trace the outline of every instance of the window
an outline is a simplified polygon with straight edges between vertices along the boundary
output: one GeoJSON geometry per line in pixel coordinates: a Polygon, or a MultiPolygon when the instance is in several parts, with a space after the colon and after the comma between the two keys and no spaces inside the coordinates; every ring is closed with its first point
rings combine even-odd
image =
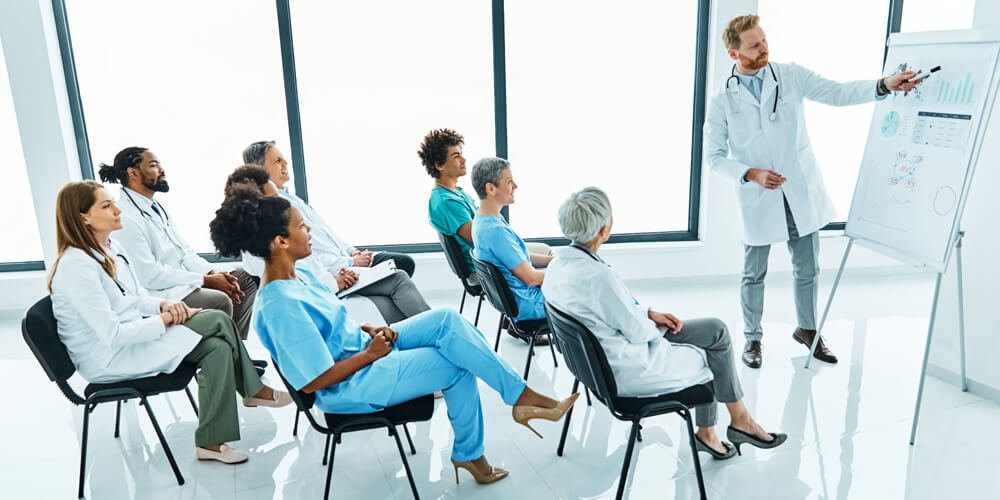
{"type": "Polygon", "coordinates": [[[8,188],[0,199],[0,212],[7,214],[20,214],[20,216],[7,216],[0,218],[0,232],[8,242],[17,242],[17,244],[5,244],[0,249],[0,263],[39,261],[43,259],[43,253],[24,159],[2,46],[0,46],[0,150],[5,152],[2,173],[8,188]]]}
{"type": "Polygon", "coordinates": [[[505,2],[508,127],[509,154],[515,181],[520,185],[516,203],[510,207],[511,224],[522,237],[560,237],[556,211],[568,194],[591,184],[607,191],[614,208],[616,234],[679,231],[688,230],[692,153],[692,106],[694,95],[698,2],[665,2],[654,0],[615,2],[564,0],[541,2],[510,0],[505,2]]]}
{"type": "Polygon", "coordinates": [[[938,0],[904,0],[901,23],[901,32],[968,29],[973,28],[973,16],[976,1],[972,0],[950,0],[945,3],[938,0]]]}
{"type": "MultiPolygon", "coordinates": [[[[761,26],[767,35],[772,62],[795,62],[827,78],[839,81],[874,80],[880,77],[884,52],[889,2],[873,2],[869,0],[845,0],[838,2],[804,2],[793,0],[760,0],[758,4],[761,26]]],[[[866,143],[874,104],[843,107],[833,107],[807,100],[804,106],[810,140],[828,191],[833,199],[838,221],[846,221],[866,143]]],[[[873,82],[872,93],[876,90],[873,82]]]]}
{"type": "MultiPolygon", "coordinates": [[[[310,202],[346,241],[360,245],[438,242],[428,222],[427,201],[434,183],[421,164],[417,152],[424,134],[435,128],[452,128],[465,136],[464,154],[469,169],[478,158],[495,155],[491,18],[490,2],[465,0],[368,2],[360,0],[326,2],[316,1],[292,2],[291,10],[309,196],[310,202]]],[[[459,181],[464,190],[472,190],[468,175],[459,181]]]]}
{"type": "Polygon", "coordinates": [[[112,162],[115,154],[126,146],[146,146],[159,157],[172,189],[163,199],[188,242],[199,252],[213,252],[207,226],[222,200],[225,178],[241,162],[241,150],[252,142],[271,138],[288,145],[281,58],[275,7],[273,0],[236,0],[156,2],[66,0],[66,4],[81,95],[94,165],[112,162]]]}

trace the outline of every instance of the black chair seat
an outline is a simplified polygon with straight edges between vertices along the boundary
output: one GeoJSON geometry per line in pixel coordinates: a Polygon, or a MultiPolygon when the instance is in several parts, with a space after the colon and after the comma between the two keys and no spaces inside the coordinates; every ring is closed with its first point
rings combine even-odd
{"type": "Polygon", "coordinates": [[[518,321],[515,322],[516,329],[521,331],[530,335],[533,334],[546,333],[550,332],[547,320],[544,317],[539,319],[534,319],[518,321]]]}
{"type": "Polygon", "coordinates": [[[84,389],[85,397],[89,397],[96,392],[100,391],[118,389],[133,389],[146,396],[151,396],[166,392],[180,391],[185,389],[195,374],[197,367],[194,363],[180,363],[178,369],[173,372],[154,376],[111,383],[91,383],[84,389]]]}
{"type": "Polygon", "coordinates": [[[713,402],[715,398],[708,384],[688,387],[680,391],[652,397],[614,397],[613,405],[625,420],[630,420],[642,412],[645,407],[655,404],[671,401],[682,403],[689,408],[713,402]]]}
{"type": "Polygon", "coordinates": [[[331,428],[337,428],[346,422],[348,426],[345,430],[362,430],[380,427],[384,427],[384,423],[363,423],[363,417],[379,417],[384,418],[397,425],[413,422],[426,421],[431,419],[434,411],[434,395],[427,395],[393,406],[387,407],[381,411],[367,414],[338,414],[324,413],[327,425],[331,428]],[[351,420],[358,420],[358,424],[350,423],[351,420]]]}

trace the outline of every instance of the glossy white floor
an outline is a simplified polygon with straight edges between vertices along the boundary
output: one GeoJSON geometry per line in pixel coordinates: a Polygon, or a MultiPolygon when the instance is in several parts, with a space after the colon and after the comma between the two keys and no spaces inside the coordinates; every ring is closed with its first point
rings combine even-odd
{"type": "MultiPolygon", "coordinates": [[[[787,279],[772,279],[768,289],[763,368],[758,371],[739,366],[748,406],[766,428],[788,432],[789,442],[773,451],[745,450],[745,455],[721,463],[701,454],[710,499],[881,499],[1000,498],[994,475],[1000,470],[1000,452],[989,437],[1000,419],[1000,406],[929,377],[916,446],[907,445],[933,284],[929,275],[873,280],[846,280],[833,311],[826,335],[842,362],[836,366],[814,364],[815,369],[804,370],[805,350],[790,339],[794,315],[787,279]]],[[[321,498],[327,469],[320,464],[322,436],[309,429],[292,438],[293,410],[241,409],[243,439],[233,445],[250,452],[250,462],[236,466],[197,462],[193,455],[194,416],[183,394],[154,398],[153,406],[187,482],[179,487],[144,412],[131,402],[124,412],[122,437],[113,439],[114,407],[108,404],[94,412],[87,472],[87,497],[97,499],[139,498],[220,499],[321,498]]],[[[410,427],[419,453],[409,457],[422,498],[613,498],[625,449],[628,426],[611,418],[604,406],[578,404],[563,458],[555,455],[561,424],[541,423],[542,441],[515,423],[495,392],[481,385],[487,427],[486,456],[512,473],[508,480],[480,487],[463,471],[456,486],[448,458],[452,433],[441,401],[432,421],[410,427]]],[[[82,417],[80,409],[69,404],[47,379],[21,340],[18,317],[9,314],[0,321],[0,380],[6,381],[0,436],[0,474],[4,498],[73,498],[76,490],[82,417]]],[[[674,415],[648,419],[633,464],[627,491],[628,498],[696,498],[697,490],[683,421],[674,415]]],[[[382,430],[347,435],[337,453],[333,498],[412,498],[393,440],[382,430]]],[[[733,328],[736,351],[743,345],[736,282],[663,291],[642,283],[633,290],[640,299],[683,317],[718,315],[733,328]]],[[[555,369],[547,351],[539,350],[529,378],[533,388],[562,397],[567,395],[573,379],[563,366],[555,369]]],[[[527,347],[505,336],[500,353],[520,372],[527,347]]],[[[480,323],[492,342],[498,316],[486,304],[480,323]]],[[[458,297],[431,297],[432,306],[456,306],[458,297]]],[[[253,339],[250,353],[264,356],[263,348],[253,339]]],[[[721,410],[720,429],[724,432],[729,417],[721,410]]],[[[269,372],[270,383],[281,383],[269,372]]]]}

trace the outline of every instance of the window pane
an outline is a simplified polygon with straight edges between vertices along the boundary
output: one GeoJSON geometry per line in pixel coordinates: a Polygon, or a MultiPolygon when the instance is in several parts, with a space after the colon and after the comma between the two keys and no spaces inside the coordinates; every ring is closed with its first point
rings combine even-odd
{"type": "Polygon", "coordinates": [[[182,234],[198,252],[212,252],[207,226],[223,198],[224,178],[241,163],[241,150],[254,140],[273,139],[289,144],[275,6],[273,0],[239,0],[148,2],[121,0],[67,0],[67,8],[83,106],[94,164],[111,163],[116,153],[126,146],[146,146],[159,157],[172,189],[163,198],[182,234]]]}
{"type": "Polygon", "coordinates": [[[14,262],[43,260],[42,248],[24,159],[2,45],[0,45],[0,150],[6,153],[2,168],[3,177],[7,184],[4,196],[0,196],[0,212],[7,214],[20,214],[20,216],[7,216],[0,218],[0,232],[7,242],[13,242],[0,247],[0,262],[14,262]]]}
{"type": "Polygon", "coordinates": [[[607,191],[615,209],[615,233],[687,231],[691,153],[697,2],[665,2],[657,0],[632,0],[620,2],[561,0],[542,2],[511,0],[505,2],[509,151],[514,177],[519,186],[516,203],[510,209],[511,223],[522,237],[560,237],[556,210],[569,193],[591,184],[607,191]]]}
{"type": "MultiPolygon", "coordinates": [[[[767,35],[772,62],[795,62],[827,78],[843,82],[854,80],[874,80],[880,78],[888,17],[888,2],[873,2],[869,0],[846,0],[839,2],[803,2],[796,0],[759,0],[758,5],[761,25],[767,35]],[[850,27],[850,36],[840,36],[839,27],[850,27]],[[822,25],[803,21],[804,19],[823,19],[822,25]]],[[[833,200],[837,213],[837,221],[846,221],[866,142],[874,104],[840,107],[833,107],[806,100],[805,113],[810,140],[827,188],[833,200]]]]}
{"type": "Polygon", "coordinates": [[[904,0],[901,27],[901,32],[944,30],[969,29],[973,27],[973,17],[975,5],[975,0],[950,0],[946,3],[939,0],[904,0]]]}
{"type": "MultiPolygon", "coordinates": [[[[493,111],[492,46],[490,2],[461,0],[368,2],[359,0],[332,2],[313,0],[292,3],[292,17],[310,201],[343,238],[356,245],[438,242],[428,222],[427,203],[433,180],[424,170],[416,153],[424,135],[434,128],[452,128],[465,136],[464,153],[470,168],[476,159],[495,154],[493,111]]],[[[470,190],[469,176],[461,178],[460,185],[470,190]]]]}

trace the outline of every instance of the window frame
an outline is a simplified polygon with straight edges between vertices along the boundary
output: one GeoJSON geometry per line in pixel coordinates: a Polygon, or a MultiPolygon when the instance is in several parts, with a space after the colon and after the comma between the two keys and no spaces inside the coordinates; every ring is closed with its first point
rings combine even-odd
{"type": "MultiPolygon", "coordinates": [[[[712,12],[711,0],[697,0],[698,6],[695,48],[694,91],[692,98],[692,129],[690,163],[690,177],[687,230],[678,231],[627,233],[613,233],[609,239],[609,243],[631,243],[695,241],[699,240],[703,152],[703,126],[705,121],[711,16],[712,12]]],[[[308,201],[307,169],[305,164],[290,9],[290,0],[275,0],[276,16],[279,32],[292,164],[297,195],[308,201]]],[[[86,179],[94,179],[94,174],[86,125],[80,94],[66,9],[66,0],[52,0],[56,23],[56,27],[82,175],[86,179]]],[[[491,0],[492,12],[495,142],[496,156],[508,158],[505,26],[504,21],[504,0],[491,0]]],[[[412,244],[360,245],[374,250],[419,253],[441,251],[438,242],[412,244]]],[[[902,16],[903,0],[889,0],[890,5],[886,36],[899,31],[902,16]]],[[[35,269],[39,262],[0,263],[0,271],[35,269]]],[[[561,236],[527,239],[557,245],[565,245],[569,242],[561,236]]],[[[843,230],[846,222],[832,222],[822,230],[843,230]]],[[[213,261],[223,260],[212,254],[201,254],[213,261]]],[[[505,214],[509,220],[511,214],[505,209],[505,214]]]]}

